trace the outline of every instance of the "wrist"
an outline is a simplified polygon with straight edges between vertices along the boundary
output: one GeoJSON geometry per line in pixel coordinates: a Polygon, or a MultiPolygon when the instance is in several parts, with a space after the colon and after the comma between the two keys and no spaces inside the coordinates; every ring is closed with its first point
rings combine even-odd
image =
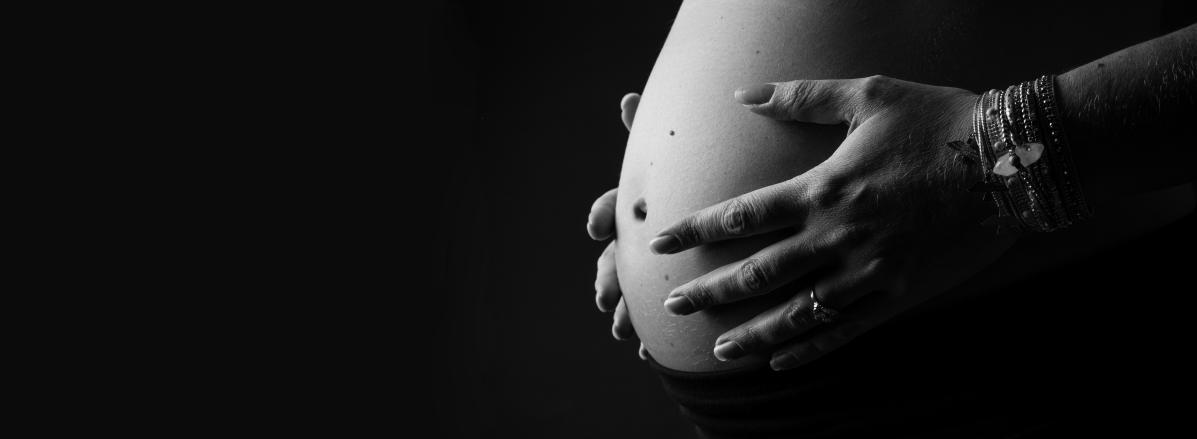
{"type": "Polygon", "coordinates": [[[1109,197],[1109,188],[1104,185],[1104,180],[1097,177],[1101,168],[1100,157],[1108,157],[1108,152],[1103,150],[1108,146],[1101,139],[1100,130],[1088,122],[1093,118],[1085,117],[1086,107],[1088,88],[1080,79],[1076,69],[1056,77],[1057,103],[1062,121],[1062,128],[1070,140],[1073,160],[1077,168],[1081,186],[1090,199],[1099,204],[1109,197]]]}
{"type": "Polygon", "coordinates": [[[1064,229],[1088,219],[1093,212],[1073,160],[1069,136],[1065,132],[1057,98],[1056,84],[1052,75],[1045,76],[1001,89],[988,90],[977,99],[972,114],[972,135],[967,143],[957,142],[948,145],[959,152],[972,150],[971,158],[980,164],[982,180],[969,190],[984,193],[993,203],[996,214],[982,224],[1025,231],[1048,232],[1064,229]]]}

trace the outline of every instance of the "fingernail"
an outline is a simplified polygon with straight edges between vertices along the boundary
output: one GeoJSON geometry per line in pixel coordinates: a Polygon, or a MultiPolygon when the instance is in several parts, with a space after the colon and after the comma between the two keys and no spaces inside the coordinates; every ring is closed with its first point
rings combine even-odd
{"type": "Polygon", "coordinates": [[[773,370],[780,371],[797,367],[800,363],[796,355],[788,352],[784,354],[775,356],[770,360],[770,366],[773,370]]]}
{"type": "Polygon", "coordinates": [[[650,242],[650,247],[653,252],[659,254],[665,254],[674,252],[679,248],[681,243],[679,239],[672,235],[667,235],[665,236],[661,236],[654,239],[650,242]]]}
{"type": "Polygon", "coordinates": [[[741,346],[736,341],[726,341],[721,344],[715,345],[714,352],[715,357],[721,361],[726,361],[743,356],[745,352],[741,346]]]}
{"type": "Polygon", "coordinates": [[[664,307],[671,313],[675,315],[684,315],[692,313],[694,310],[694,306],[688,297],[685,296],[669,297],[664,303],[664,307]]]}
{"type": "Polygon", "coordinates": [[[774,84],[762,84],[753,86],[741,88],[735,92],[735,98],[741,103],[745,105],[758,105],[770,101],[775,89],[774,84]]]}

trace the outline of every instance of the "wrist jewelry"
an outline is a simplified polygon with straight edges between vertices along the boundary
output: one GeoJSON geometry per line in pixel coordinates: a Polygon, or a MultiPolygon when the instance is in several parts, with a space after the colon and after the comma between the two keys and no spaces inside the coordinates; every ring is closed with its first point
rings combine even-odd
{"type": "Polygon", "coordinates": [[[973,115],[973,134],[965,141],[949,142],[948,146],[960,154],[979,163],[983,173],[982,180],[969,189],[993,199],[997,213],[981,224],[1013,228],[1023,231],[1047,232],[1060,230],[1091,217],[1092,211],[1084,196],[1072,162],[1068,143],[1062,129],[1055,97],[1054,75],[1045,75],[1033,80],[1010,86],[1004,90],[990,90],[978,96],[973,115]]]}

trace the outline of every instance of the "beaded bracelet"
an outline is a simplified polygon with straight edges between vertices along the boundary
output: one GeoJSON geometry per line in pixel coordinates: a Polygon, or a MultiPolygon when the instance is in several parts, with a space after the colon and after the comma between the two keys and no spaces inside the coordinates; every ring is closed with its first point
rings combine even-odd
{"type": "Polygon", "coordinates": [[[1083,194],[1078,175],[1071,160],[1071,153],[1068,142],[1063,132],[1056,105],[1056,92],[1054,76],[1044,75],[1036,81],[1035,87],[1039,95],[1040,103],[1045,119],[1049,143],[1052,147],[1053,154],[1059,158],[1058,173],[1054,178],[1062,182],[1061,192],[1064,199],[1064,210],[1067,214],[1070,222],[1078,222],[1086,220],[1092,216],[1093,212],[1083,194]]]}
{"type": "Polygon", "coordinates": [[[1024,231],[1050,232],[1063,229],[1091,217],[1092,211],[1084,196],[1072,162],[1068,144],[1061,127],[1055,96],[1054,75],[1044,75],[1037,79],[1010,86],[1004,90],[994,89],[981,94],[974,107],[972,136],[966,141],[949,142],[949,146],[967,159],[978,161],[983,171],[982,180],[969,189],[974,192],[982,192],[993,199],[998,213],[981,224],[1013,228],[1024,231]]]}
{"type": "MultiPolygon", "coordinates": [[[[1034,96],[1028,82],[1018,84],[1017,97],[1018,105],[1021,110],[1019,115],[1020,123],[1017,129],[1021,138],[1028,144],[1043,144],[1038,128],[1039,118],[1034,96]]],[[[1042,184],[1038,184],[1036,190],[1041,196],[1049,198],[1048,202],[1043,205],[1044,220],[1052,227],[1056,227],[1063,215],[1062,208],[1063,204],[1057,192],[1047,190],[1042,184]]],[[[1050,180],[1050,176],[1052,161],[1048,159],[1041,160],[1038,166],[1029,167],[1030,171],[1034,173],[1034,182],[1039,183],[1050,180]]],[[[1040,156],[1044,153],[1040,148],[1037,152],[1040,156]]]]}

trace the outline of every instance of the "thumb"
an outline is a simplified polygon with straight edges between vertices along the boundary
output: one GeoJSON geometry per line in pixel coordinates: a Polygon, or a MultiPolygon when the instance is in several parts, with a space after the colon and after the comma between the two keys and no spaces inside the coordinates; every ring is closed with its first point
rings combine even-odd
{"type": "Polygon", "coordinates": [[[735,92],[736,99],[751,111],[777,120],[806,122],[822,124],[835,124],[846,123],[855,126],[855,121],[862,118],[858,113],[862,106],[857,103],[855,80],[799,80],[777,83],[768,83],[741,88],[735,92]]]}

